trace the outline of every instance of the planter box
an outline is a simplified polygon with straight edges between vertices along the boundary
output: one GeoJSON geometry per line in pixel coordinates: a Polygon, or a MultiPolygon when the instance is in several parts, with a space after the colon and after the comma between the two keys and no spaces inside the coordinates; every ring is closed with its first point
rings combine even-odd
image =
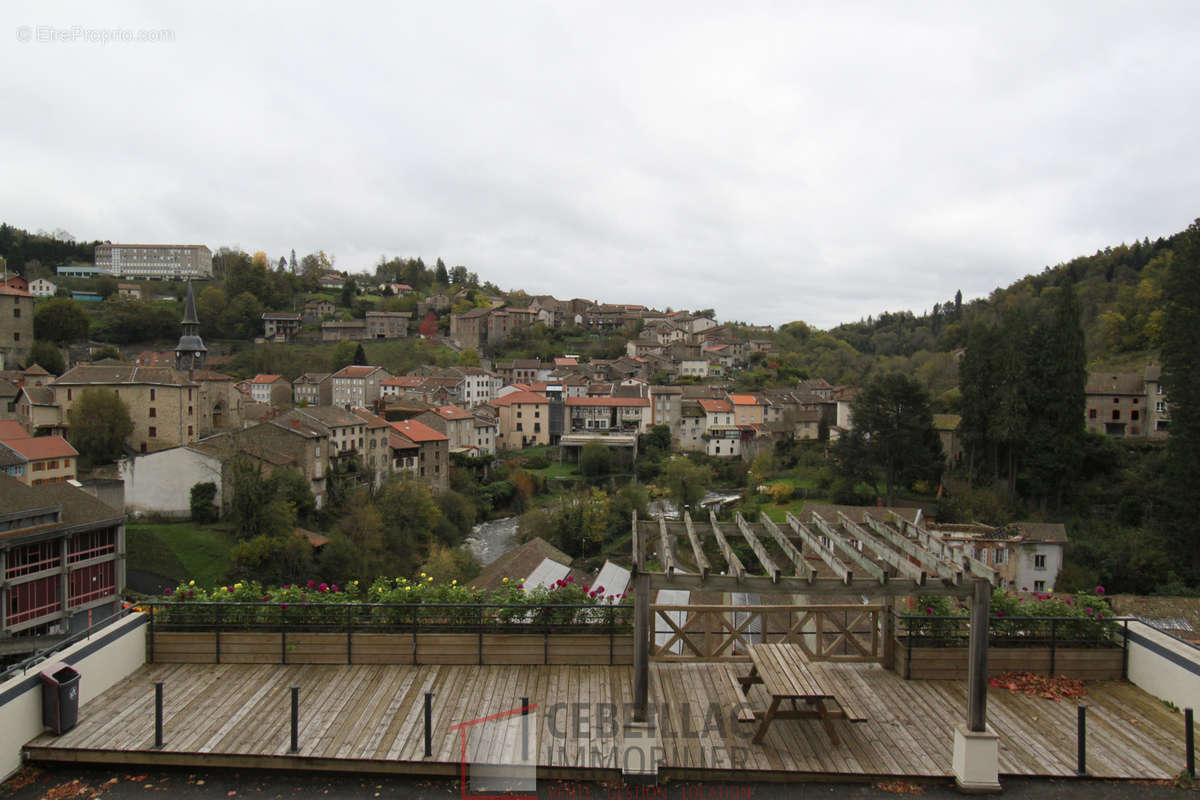
{"type": "Polygon", "coordinates": [[[181,632],[157,631],[153,634],[149,660],[158,663],[374,664],[487,665],[629,665],[633,663],[633,638],[631,634],[554,634],[402,633],[363,633],[259,632],[227,631],[181,632]]]}
{"type": "MultiPolygon", "coordinates": [[[[1028,647],[988,647],[988,671],[989,677],[1005,672],[1020,671],[1058,675],[1087,680],[1118,680],[1123,678],[1125,651],[1120,648],[1055,647],[1053,654],[1049,646],[1028,647]]],[[[968,674],[968,647],[910,647],[904,642],[896,640],[892,669],[902,677],[921,680],[952,679],[966,679],[968,674]]]]}

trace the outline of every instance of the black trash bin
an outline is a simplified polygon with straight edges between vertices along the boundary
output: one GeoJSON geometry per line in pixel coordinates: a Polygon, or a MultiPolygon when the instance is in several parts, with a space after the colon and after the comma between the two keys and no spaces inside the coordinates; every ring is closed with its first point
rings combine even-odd
{"type": "Polygon", "coordinates": [[[73,728],[77,723],[79,700],[79,681],[82,673],[69,665],[55,664],[42,671],[40,677],[43,687],[43,721],[57,736],[73,728]]]}

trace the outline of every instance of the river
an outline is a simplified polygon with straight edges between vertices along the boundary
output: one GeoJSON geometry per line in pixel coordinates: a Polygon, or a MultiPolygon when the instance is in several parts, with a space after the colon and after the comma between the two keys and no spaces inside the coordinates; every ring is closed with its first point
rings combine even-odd
{"type": "Polygon", "coordinates": [[[518,516],[512,516],[480,523],[473,526],[471,534],[465,539],[464,544],[482,565],[487,565],[517,545],[518,516]]]}

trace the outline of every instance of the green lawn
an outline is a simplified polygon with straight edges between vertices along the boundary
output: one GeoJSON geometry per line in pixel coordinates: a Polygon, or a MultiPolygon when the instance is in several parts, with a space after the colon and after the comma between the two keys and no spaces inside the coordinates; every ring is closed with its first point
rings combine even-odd
{"type": "Polygon", "coordinates": [[[126,526],[128,566],[180,581],[192,579],[206,587],[218,584],[226,578],[230,566],[229,551],[231,546],[227,533],[217,527],[200,525],[189,522],[180,523],[130,524],[126,526]]]}

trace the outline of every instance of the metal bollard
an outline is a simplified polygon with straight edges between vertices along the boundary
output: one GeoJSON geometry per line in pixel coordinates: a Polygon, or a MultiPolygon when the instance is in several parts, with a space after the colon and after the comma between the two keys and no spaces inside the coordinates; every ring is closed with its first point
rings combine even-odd
{"type": "Polygon", "coordinates": [[[155,740],[154,749],[163,749],[163,680],[158,680],[154,682],[155,690],[155,740]]]}
{"type": "Polygon", "coordinates": [[[291,746],[289,752],[294,754],[299,753],[298,738],[299,696],[300,687],[296,685],[291,686],[291,746]]]}
{"type": "Polygon", "coordinates": [[[425,721],[425,757],[432,757],[432,704],[433,692],[425,692],[425,705],[424,709],[425,721]]]}
{"type": "Polygon", "coordinates": [[[1185,711],[1185,745],[1186,767],[1189,776],[1194,779],[1196,777],[1195,758],[1194,723],[1193,709],[1187,708],[1185,711]]]}
{"type": "Polygon", "coordinates": [[[1077,730],[1077,740],[1078,744],[1077,755],[1077,774],[1081,775],[1086,775],[1086,719],[1087,705],[1080,705],[1077,710],[1078,715],[1077,730]]]}

